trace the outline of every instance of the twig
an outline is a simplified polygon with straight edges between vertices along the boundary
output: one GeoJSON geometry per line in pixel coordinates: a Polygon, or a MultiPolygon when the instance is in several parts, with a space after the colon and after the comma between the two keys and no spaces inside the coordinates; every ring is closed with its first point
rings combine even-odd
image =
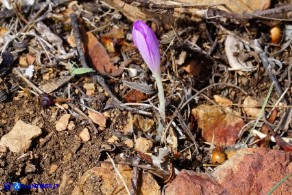
{"type": "Polygon", "coordinates": [[[29,86],[40,94],[44,94],[42,93],[44,92],[37,87],[35,85],[22,75],[18,68],[13,68],[12,71],[13,73],[25,81],[29,86]]]}
{"type": "Polygon", "coordinates": [[[94,132],[98,133],[98,131],[95,126],[92,120],[85,114],[77,107],[73,104],[69,104],[70,107],[74,110],[80,115],[85,118],[86,118],[94,132]]]}
{"type": "Polygon", "coordinates": [[[102,77],[98,75],[94,75],[94,79],[98,82],[109,95],[113,100],[115,103],[115,104],[118,108],[127,110],[131,112],[150,116],[153,114],[148,112],[147,112],[133,108],[130,107],[125,105],[114,95],[106,84],[103,77],[102,77]]]}
{"type": "Polygon", "coordinates": [[[49,6],[51,2],[50,0],[46,0],[46,2],[33,17],[34,18],[31,18],[30,22],[20,30],[20,32],[24,32],[28,30],[31,27],[38,21],[43,20],[50,11],[51,13],[52,7],[53,6],[49,6]],[[39,16],[47,7],[48,5],[49,7],[48,11],[42,16],[40,18],[39,16]]]}
{"type": "Polygon", "coordinates": [[[79,24],[77,20],[77,15],[73,13],[71,14],[70,14],[72,29],[73,27],[73,32],[76,45],[79,56],[80,62],[83,68],[87,68],[89,67],[86,62],[85,56],[83,50],[82,38],[79,27],[79,24]]]}
{"type": "Polygon", "coordinates": [[[201,17],[206,19],[222,17],[224,18],[240,20],[248,20],[256,18],[258,19],[275,20],[287,21],[291,21],[291,19],[286,19],[272,18],[269,16],[275,16],[292,11],[292,4],[284,5],[270,9],[259,11],[257,10],[252,13],[244,13],[240,14],[232,12],[230,10],[227,5],[223,4],[219,4],[215,5],[212,6],[208,5],[195,5],[190,3],[188,4],[179,3],[175,4],[159,3],[154,3],[149,1],[141,0],[135,0],[139,2],[141,7],[145,7],[149,9],[157,8],[160,9],[166,9],[185,8],[186,10],[187,11],[191,9],[199,9],[199,11],[195,13],[201,17]],[[231,12],[229,12],[225,11],[221,9],[215,8],[213,7],[223,6],[228,10],[231,12]]]}
{"type": "Polygon", "coordinates": [[[116,173],[118,175],[122,182],[128,194],[128,195],[132,195],[131,194],[129,190],[123,177],[120,173],[118,169],[117,169],[113,160],[109,154],[107,153],[106,153],[109,158],[116,173]]]}
{"type": "MultiPolygon", "coordinates": [[[[257,130],[254,129],[250,131],[250,133],[257,136],[261,139],[265,138],[267,135],[257,130]]],[[[284,141],[288,143],[291,142],[292,142],[292,138],[286,137],[281,137],[284,141]]],[[[276,141],[274,136],[271,136],[270,139],[272,142],[276,142],[276,141]]]]}

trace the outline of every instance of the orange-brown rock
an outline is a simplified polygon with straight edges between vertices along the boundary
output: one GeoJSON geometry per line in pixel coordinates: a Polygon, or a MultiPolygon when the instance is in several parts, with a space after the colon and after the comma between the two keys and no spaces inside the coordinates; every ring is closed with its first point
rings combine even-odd
{"type": "Polygon", "coordinates": [[[210,177],[205,174],[202,174],[187,170],[182,170],[175,179],[165,190],[165,194],[170,195],[189,195],[210,194],[225,194],[225,189],[214,180],[215,179],[210,177]]]}
{"type": "MultiPolygon", "coordinates": [[[[165,194],[170,195],[176,195],[221,194],[268,194],[272,188],[286,176],[292,173],[292,154],[290,153],[278,150],[273,150],[261,148],[251,148],[247,149],[240,149],[229,159],[224,163],[216,168],[212,174],[201,174],[190,171],[182,170],[177,176],[174,181],[167,186],[165,190],[165,194]]],[[[292,177],[288,177],[272,194],[283,194],[285,195],[292,194],[292,177]]]]}
{"type": "MultiPolygon", "coordinates": [[[[291,153],[287,153],[283,151],[266,149],[262,148],[256,148],[254,149],[251,148],[247,149],[241,149],[222,165],[217,167],[215,171],[212,174],[218,183],[220,184],[227,190],[228,194],[266,194],[280,181],[287,175],[292,173],[292,157],[291,153]]],[[[285,181],[275,190],[273,194],[292,194],[292,177],[291,177],[285,181]]]]}

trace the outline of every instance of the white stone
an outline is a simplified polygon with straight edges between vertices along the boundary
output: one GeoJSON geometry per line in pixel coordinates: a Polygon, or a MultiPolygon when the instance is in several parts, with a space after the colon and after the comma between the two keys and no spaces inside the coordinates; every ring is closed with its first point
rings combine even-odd
{"type": "Polygon", "coordinates": [[[29,124],[27,124],[20,120],[16,122],[16,123],[10,132],[6,134],[2,137],[0,141],[0,145],[3,145],[7,147],[10,151],[18,153],[22,152],[26,152],[29,148],[33,139],[37,137],[42,133],[41,129],[37,126],[29,124]]]}

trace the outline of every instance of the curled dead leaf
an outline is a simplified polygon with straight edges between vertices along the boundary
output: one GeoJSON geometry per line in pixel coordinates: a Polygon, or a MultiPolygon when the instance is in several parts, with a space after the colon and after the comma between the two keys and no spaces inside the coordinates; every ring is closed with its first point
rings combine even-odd
{"type": "Polygon", "coordinates": [[[124,67],[117,67],[112,64],[110,60],[110,58],[105,48],[104,47],[98,40],[93,33],[89,32],[88,32],[84,35],[85,37],[85,52],[89,58],[88,58],[93,66],[100,74],[110,76],[114,76],[112,77],[118,76],[122,74],[124,70],[124,67]]]}
{"type": "Polygon", "coordinates": [[[142,92],[135,89],[131,89],[123,98],[126,102],[131,102],[138,103],[148,99],[148,95],[142,92]]]}

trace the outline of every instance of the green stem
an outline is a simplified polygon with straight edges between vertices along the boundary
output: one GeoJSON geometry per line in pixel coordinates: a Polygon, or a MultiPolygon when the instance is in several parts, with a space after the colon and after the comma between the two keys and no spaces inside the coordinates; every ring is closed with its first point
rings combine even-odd
{"type": "Polygon", "coordinates": [[[158,90],[159,106],[159,110],[162,120],[165,121],[165,99],[163,86],[161,77],[160,73],[154,72],[153,73],[153,77],[155,78],[158,90]]]}

